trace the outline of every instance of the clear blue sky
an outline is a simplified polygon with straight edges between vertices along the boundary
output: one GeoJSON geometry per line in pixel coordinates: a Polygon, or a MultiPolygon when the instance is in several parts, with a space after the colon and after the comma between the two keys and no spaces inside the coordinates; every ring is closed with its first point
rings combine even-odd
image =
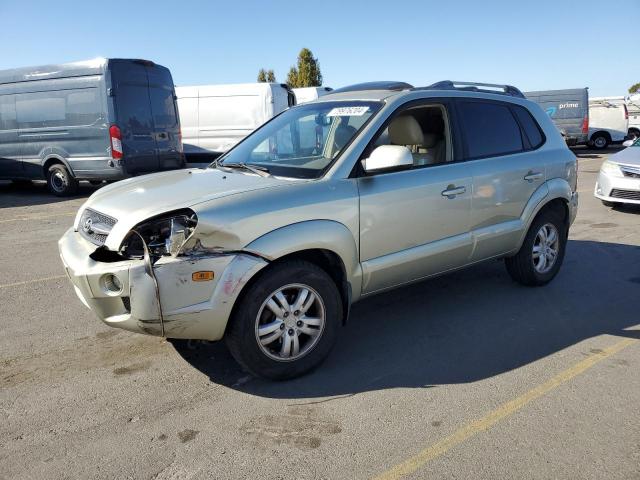
{"type": "Polygon", "coordinates": [[[632,52],[638,52],[638,15],[640,0],[576,1],[567,0],[513,1],[349,1],[188,1],[55,1],[0,0],[0,69],[86,59],[99,56],[146,58],[169,67],[177,85],[253,82],[260,67],[273,68],[279,81],[283,82],[301,47],[309,47],[320,62],[326,85],[334,87],[370,80],[402,80],[420,86],[444,79],[480,81],[513,84],[524,90],[583,87],[589,86],[591,95],[623,95],[631,84],[640,82],[640,68],[632,52]]]}

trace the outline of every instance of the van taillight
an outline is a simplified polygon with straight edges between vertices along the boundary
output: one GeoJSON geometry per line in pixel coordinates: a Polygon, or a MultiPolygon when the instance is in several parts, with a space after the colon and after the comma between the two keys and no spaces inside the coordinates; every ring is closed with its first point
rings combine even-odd
{"type": "Polygon", "coordinates": [[[583,119],[582,126],[582,133],[584,134],[588,134],[589,126],[589,122],[588,117],[586,114],[583,119]]]}
{"type": "Polygon", "coordinates": [[[629,116],[628,111],[628,109],[626,105],[623,105],[625,113],[625,120],[628,120],[629,116]]]}
{"type": "Polygon", "coordinates": [[[110,135],[111,147],[111,153],[113,159],[121,159],[123,156],[122,141],[121,132],[118,126],[112,125],[109,130],[110,135]]]}

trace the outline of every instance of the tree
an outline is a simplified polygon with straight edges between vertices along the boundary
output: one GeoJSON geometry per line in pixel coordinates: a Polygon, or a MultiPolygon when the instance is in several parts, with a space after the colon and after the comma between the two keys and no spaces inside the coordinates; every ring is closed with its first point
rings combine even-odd
{"type": "Polygon", "coordinates": [[[287,83],[290,88],[294,88],[318,86],[322,86],[322,76],[319,63],[317,58],[314,58],[312,52],[306,48],[302,48],[298,56],[297,62],[297,66],[292,66],[287,76],[287,83]]]}
{"type": "Polygon", "coordinates": [[[628,90],[630,94],[636,93],[640,92],[640,83],[635,83],[637,84],[632,85],[628,90]]]}
{"type": "Polygon", "coordinates": [[[272,69],[266,70],[262,67],[259,71],[257,78],[257,81],[260,82],[276,83],[276,80],[274,72],[272,69]]]}

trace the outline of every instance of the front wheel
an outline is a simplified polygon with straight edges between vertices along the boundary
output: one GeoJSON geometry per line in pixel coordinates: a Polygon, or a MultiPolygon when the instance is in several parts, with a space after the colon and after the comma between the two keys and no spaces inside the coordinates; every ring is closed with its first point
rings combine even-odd
{"type": "Polygon", "coordinates": [[[313,264],[305,261],[290,261],[272,267],[263,273],[260,277],[240,298],[226,334],[226,341],[232,355],[246,370],[257,376],[280,380],[301,376],[319,365],[328,355],[335,342],[342,315],[342,309],[339,292],[333,280],[325,271],[313,264]]]}
{"type": "Polygon", "coordinates": [[[561,214],[555,210],[548,209],[540,213],[533,222],[518,253],[514,256],[505,259],[506,268],[511,277],[517,282],[527,286],[539,286],[547,284],[556,276],[562,264],[565,252],[567,237],[567,228],[561,214]]]}

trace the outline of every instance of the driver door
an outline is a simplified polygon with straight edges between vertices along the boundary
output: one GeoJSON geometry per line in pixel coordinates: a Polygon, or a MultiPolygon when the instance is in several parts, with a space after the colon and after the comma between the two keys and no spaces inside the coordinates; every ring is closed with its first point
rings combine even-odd
{"type": "Polygon", "coordinates": [[[472,180],[468,166],[456,160],[452,118],[447,102],[434,104],[425,102],[394,113],[389,121],[376,136],[367,152],[382,144],[404,145],[414,153],[414,166],[401,171],[360,175],[358,182],[360,201],[360,256],[363,272],[363,294],[368,294],[413,281],[467,264],[472,250],[472,239],[470,231],[472,180]],[[408,115],[414,118],[410,123],[404,120],[395,125],[421,126],[422,135],[414,128],[412,134],[394,129],[393,122],[399,117],[408,115]],[[447,154],[430,156],[431,151],[443,148],[447,154]],[[439,121],[434,109],[442,113],[439,121]],[[433,143],[434,136],[440,139],[433,143]]]}

